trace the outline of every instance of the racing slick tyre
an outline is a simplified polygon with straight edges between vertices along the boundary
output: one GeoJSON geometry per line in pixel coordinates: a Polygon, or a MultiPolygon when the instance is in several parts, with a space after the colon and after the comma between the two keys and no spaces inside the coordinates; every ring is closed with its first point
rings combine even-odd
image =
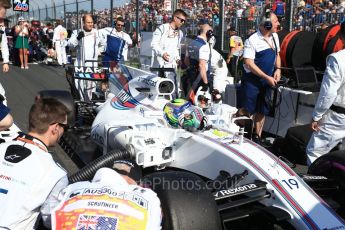
{"type": "Polygon", "coordinates": [[[210,230],[215,229],[221,229],[220,219],[216,203],[209,190],[207,190],[205,182],[196,175],[188,172],[174,171],[168,171],[164,172],[158,172],[150,174],[144,178],[144,183],[149,187],[155,191],[160,199],[163,214],[162,229],[183,230],[181,229],[190,230],[195,230],[206,229],[210,230]]]}
{"type": "Polygon", "coordinates": [[[309,168],[308,173],[314,175],[320,175],[325,176],[330,178],[334,178],[344,183],[345,185],[345,150],[337,150],[339,151],[334,151],[326,154],[320,157],[313,162],[309,168]]]}
{"type": "Polygon", "coordinates": [[[308,170],[308,174],[322,176],[324,176],[335,181],[335,183],[338,188],[337,192],[333,195],[336,201],[340,204],[341,208],[340,212],[338,212],[344,219],[345,215],[345,199],[344,195],[345,189],[345,150],[339,150],[330,152],[316,159],[310,166],[308,170]]]}

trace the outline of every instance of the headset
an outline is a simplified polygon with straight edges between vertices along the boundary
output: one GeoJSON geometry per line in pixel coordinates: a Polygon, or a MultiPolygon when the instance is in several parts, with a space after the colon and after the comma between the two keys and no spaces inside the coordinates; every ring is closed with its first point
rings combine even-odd
{"type": "Polygon", "coordinates": [[[270,18],[271,16],[271,11],[268,9],[267,9],[264,14],[263,18],[262,19],[261,25],[263,25],[263,27],[267,30],[271,30],[272,28],[272,23],[270,18]]]}
{"type": "Polygon", "coordinates": [[[213,30],[208,30],[206,33],[207,41],[209,41],[211,37],[215,36],[214,35],[214,34],[213,30]]]}

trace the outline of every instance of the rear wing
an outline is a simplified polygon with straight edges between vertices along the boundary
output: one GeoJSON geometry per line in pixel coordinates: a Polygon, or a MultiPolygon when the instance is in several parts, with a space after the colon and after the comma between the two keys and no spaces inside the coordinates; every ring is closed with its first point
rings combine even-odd
{"type": "Polygon", "coordinates": [[[66,77],[69,77],[75,79],[79,79],[93,81],[103,81],[108,79],[110,74],[111,74],[111,71],[109,67],[93,67],[77,66],[73,66],[71,65],[66,67],[66,77]]]}

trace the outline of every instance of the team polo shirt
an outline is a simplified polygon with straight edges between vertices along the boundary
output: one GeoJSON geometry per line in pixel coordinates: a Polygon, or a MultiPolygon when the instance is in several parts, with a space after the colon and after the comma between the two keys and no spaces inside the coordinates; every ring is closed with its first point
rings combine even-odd
{"type": "MultiPolygon", "coordinates": [[[[280,47],[278,35],[274,32],[271,37],[266,41],[259,30],[253,34],[245,41],[243,58],[253,59],[255,64],[264,72],[268,75],[272,76],[274,69],[275,59],[276,59],[275,55],[280,52],[280,47]],[[274,53],[273,55],[272,50],[274,53]]],[[[244,69],[246,73],[250,73],[249,68],[244,63],[244,69]]]]}
{"type": "MultiPolygon", "coordinates": [[[[210,57],[210,48],[208,43],[200,37],[197,37],[196,39],[191,42],[188,48],[188,54],[190,58],[191,64],[191,65],[198,66],[199,60],[204,60],[208,63],[209,63],[210,57]]],[[[206,65],[206,72],[208,69],[208,65],[206,65]]]]}

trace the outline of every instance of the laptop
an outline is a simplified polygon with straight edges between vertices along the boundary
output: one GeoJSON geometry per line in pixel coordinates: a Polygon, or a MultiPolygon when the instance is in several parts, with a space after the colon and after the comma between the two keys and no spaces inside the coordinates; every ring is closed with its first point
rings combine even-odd
{"type": "Polygon", "coordinates": [[[295,72],[297,87],[297,89],[306,91],[315,92],[319,92],[320,90],[321,84],[322,83],[318,82],[314,67],[295,67],[295,72]]]}

